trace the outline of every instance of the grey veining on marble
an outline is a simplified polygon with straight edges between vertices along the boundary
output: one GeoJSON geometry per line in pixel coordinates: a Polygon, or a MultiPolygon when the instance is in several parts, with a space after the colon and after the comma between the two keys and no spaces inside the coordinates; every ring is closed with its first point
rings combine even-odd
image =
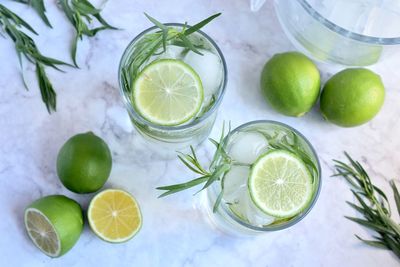
{"type": "MultiPolygon", "coordinates": [[[[21,82],[18,62],[11,41],[0,37],[0,205],[1,209],[0,232],[0,266],[7,266],[203,266],[342,266],[399,266],[399,261],[388,251],[374,249],[361,244],[352,234],[369,237],[369,232],[342,217],[357,214],[344,203],[353,199],[348,186],[343,180],[332,178],[332,158],[343,158],[342,151],[346,150],[363,163],[377,184],[389,192],[387,180],[400,177],[400,54],[370,68],[382,75],[386,88],[386,99],[383,109],[373,121],[360,127],[346,129],[337,127],[324,121],[316,107],[303,118],[291,118],[280,115],[270,108],[261,97],[259,82],[260,71],[265,61],[275,53],[294,49],[280,27],[270,0],[256,13],[251,13],[247,0],[159,1],[114,0],[105,3],[104,16],[111,24],[124,29],[119,31],[103,31],[92,39],[85,38],[79,43],[78,62],[81,69],[65,68],[65,73],[49,70],[49,74],[57,91],[58,111],[50,116],[41,101],[31,65],[26,67],[30,90],[26,92],[21,82]],[[227,91],[211,136],[218,136],[223,121],[231,121],[234,127],[251,120],[268,119],[284,122],[296,128],[308,138],[320,156],[323,173],[323,184],[319,200],[313,210],[303,221],[289,229],[248,238],[229,236],[213,228],[201,214],[198,201],[190,191],[158,200],[155,187],[193,177],[175,160],[160,160],[146,147],[131,125],[119,94],[117,74],[119,60],[124,49],[133,37],[150,25],[142,12],[146,12],[164,22],[196,22],[216,12],[224,14],[204,29],[221,48],[227,61],[229,76],[227,91]],[[113,152],[113,168],[107,187],[124,188],[136,196],[142,208],[144,223],[140,233],[128,243],[115,245],[101,241],[86,226],[80,240],[69,253],[58,259],[50,259],[38,251],[30,242],[23,228],[23,209],[34,200],[47,194],[64,194],[80,201],[85,209],[92,195],[77,195],[66,190],[58,180],[55,170],[55,161],[59,148],[71,135],[91,130],[106,140],[113,152]]],[[[32,24],[40,35],[34,37],[43,53],[70,62],[69,47],[74,31],[53,1],[48,1],[48,15],[55,29],[49,30],[31,9],[17,3],[0,0],[32,24]]],[[[324,81],[341,68],[320,63],[321,74],[324,81]]],[[[199,150],[204,163],[212,156],[212,146],[205,143],[199,150]]]]}

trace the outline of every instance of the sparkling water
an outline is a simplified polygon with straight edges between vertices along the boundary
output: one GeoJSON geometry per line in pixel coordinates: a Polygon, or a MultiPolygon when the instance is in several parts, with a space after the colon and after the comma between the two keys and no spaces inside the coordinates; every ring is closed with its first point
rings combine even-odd
{"type": "Polygon", "coordinates": [[[289,150],[293,148],[299,149],[310,157],[310,162],[303,162],[313,175],[315,189],[319,184],[319,174],[316,166],[318,165],[316,157],[308,143],[297,133],[291,129],[283,125],[277,123],[265,121],[257,121],[239,127],[230,134],[225,141],[225,149],[231,161],[231,166],[229,170],[222,178],[220,183],[215,183],[207,190],[209,205],[212,206],[215,202],[221,190],[223,184],[224,189],[221,204],[222,207],[218,208],[217,213],[213,216],[217,224],[229,232],[233,229],[248,233],[246,227],[250,227],[253,231],[255,229],[278,228],[282,226],[298,219],[303,214],[299,214],[291,218],[277,218],[269,215],[259,209],[254,203],[250,195],[248,185],[248,181],[253,164],[263,155],[272,149],[276,149],[276,144],[283,144],[289,150]]]}

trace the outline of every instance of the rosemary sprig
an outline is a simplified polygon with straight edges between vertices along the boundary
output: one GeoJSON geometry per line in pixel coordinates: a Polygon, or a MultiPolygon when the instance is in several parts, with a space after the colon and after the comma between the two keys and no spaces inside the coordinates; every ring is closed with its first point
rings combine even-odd
{"type": "Polygon", "coordinates": [[[49,113],[56,110],[56,94],[50,81],[49,80],[45,71],[45,65],[53,68],[59,70],[58,65],[71,65],[62,61],[42,55],[36,45],[32,38],[22,31],[24,29],[29,31],[34,34],[37,34],[31,26],[20,17],[4,6],[0,4],[0,24],[5,33],[13,40],[22,70],[22,77],[25,87],[28,88],[25,82],[22,66],[22,55],[30,62],[36,66],[36,74],[43,102],[44,102],[49,113]]]}
{"type": "Polygon", "coordinates": [[[92,37],[96,35],[99,31],[107,29],[117,29],[106,22],[100,14],[101,10],[94,7],[89,1],[85,0],[59,0],[60,5],[63,11],[68,19],[74,27],[76,32],[76,35],[72,43],[71,50],[71,57],[73,61],[75,66],[78,67],[76,60],[77,45],[79,38],[80,40],[84,36],[92,37]],[[89,25],[95,18],[102,26],[92,28],[91,29],[89,25]]]}
{"type": "MultiPolygon", "coordinates": [[[[224,149],[226,139],[224,132],[224,127],[223,127],[221,135],[219,142],[212,139],[209,140],[216,146],[216,151],[214,155],[212,163],[208,171],[202,167],[192,146],[190,147],[191,151],[191,154],[182,154],[182,153],[178,156],[182,163],[191,170],[195,173],[200,175],[200,177],[194,179],[184,183],[177,184],[166,186],[157,187],[156,189],[166,191],[158,197],[163,197],[172,194],[191,188],[198,185],[203,184],[202,188],[197,192],[197,193],[207,188],[213,183],[222,179],[221,184],[221,191],[217,198],[213,208],[213,212],[217,212],[216,211],[222,199],[223,195],[224,188],[223,181],[224,174],[228,172],[231,166],[231,160],[224,149]]],[[[230,130],[229,128],[228,135],[229,135],[230,130]]]]}
{"type": "Polygon", "coordinates": [[[159,31],[143,36],[135,45],[132,53],[134,56],[128,64],[122,68],[122,76],[124,88],[125,91],[130,92],[131,88],[131,83],[135,80],[143,65],[149,60],[151,56],[165,52],[167,44],[170,43],[181,46],[198,54],[202,55],[188,37],[199,30],[221,14],[219,13],[209,17],[206,19],[192,26],[187,26],[187,22],[180,32],[175,28],[163,24],[147,14],[144,15],[159,29],[159,31]]]}
{"type": "Polygon", "coordinates": [[[49,21],[45,13],[46,13],[46,9],[43,0],[12,0],[18,2],[28,5],[30,5],[36,11],[46,25],[52,28],[52,26],[49,21]]]}
{"type": "MultiPolygon", "coordinates": [[[[379,235],[373,236],[374,240],[366,240],[356,235],[357,238],[368,245],[380,248],[385,248],[393,251],[393,252],[400,260],[400,225],[391,218],[391,211],[389,202],[387,197],[383,191],[373,184],[368,174],[359,162],[354,160],[345,152],[346,157],[351,164],[348,164],[334,159],[336,172],[333,176],[341,176],[345,178],[353,188],[352,192],[360,205],[357,205],[347,201],[346,203],[359,212],[365,218],[363,219],[346,216],[344,217],[374,231],[379,235]]],[[[390,183],[394,195],[397,211],[400,216],[400,194],[393,180],[390,183]]]]}

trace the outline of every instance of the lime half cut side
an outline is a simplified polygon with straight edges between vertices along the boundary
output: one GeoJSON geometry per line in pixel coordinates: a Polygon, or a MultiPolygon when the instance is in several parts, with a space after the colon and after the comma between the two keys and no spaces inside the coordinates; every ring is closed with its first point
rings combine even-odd
{"type": "Polygon", "coordinates": [[[25,224],[27,232],[31,239],[34,243],[42,252],[51,257],[58,257],[61,252],[61,243],[57,232],[47,217],[43,213],[38,210],[34,208],[28,208],[25,213],[25,224]]]}
{"type": "Polygon", "coordinates": [[[302,212],[309,204],[313,195],[312,176],[303,161],[294,154],[283,150],[274,150],[261,156],[254,165],[251,172],[248,184],[251,197],[256,206],[265,213],[272,216],[280,218],[286,218],[294,216],[302,212]]]}
{"type": "Polygon", "coordinates": [[[180,125],[195,117],[201,108],[204,96],[203,88],[201,80],[198,74],[188,65],[180,60],[170,59],[161,59],[153,62],[144,68],[135,81],[134,84],[132,99],[134,107],[143,118],[155,124],[165,126],[173,126],[180,125]]]}

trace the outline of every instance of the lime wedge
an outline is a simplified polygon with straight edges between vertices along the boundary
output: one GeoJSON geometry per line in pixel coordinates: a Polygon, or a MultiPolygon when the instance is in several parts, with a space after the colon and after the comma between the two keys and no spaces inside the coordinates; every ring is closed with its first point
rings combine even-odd
{"type": "Polygon", "coordinates": [[[282,150],[275,150],[261,156],[254,165],[251,172],[248,184],[251,197],[256,206],[265,213],[272,216],[280,218],[287,218],[296,215],[304,210],[310,202],[313,194],[312,181],[312,177],[302,160],[292,153],[282,150]]]}
{"type": "Polygon", "coordinates": [[[203,102],[204,94],[201,80],[196,72],[188,65],[180,60],[170,59],[157,60],[145,67],[134,82],[133,95],[133,104],[142,117],[155,124],[166,126],[173,126],[182,124],[193,118],[199,111],[203,102]]]}
{"type": "Polygon", "coordinates": [[[83,228],[83,220],[81,208],[77,202],[64,196],[58,195],[52,195],[37,200],[26,208],[24,217],[25,223],[25,227],[29,236],[33,242],[42,252],[51,257],[58,257],[64,254],[72,248],[79,238],[83,228]]]}

